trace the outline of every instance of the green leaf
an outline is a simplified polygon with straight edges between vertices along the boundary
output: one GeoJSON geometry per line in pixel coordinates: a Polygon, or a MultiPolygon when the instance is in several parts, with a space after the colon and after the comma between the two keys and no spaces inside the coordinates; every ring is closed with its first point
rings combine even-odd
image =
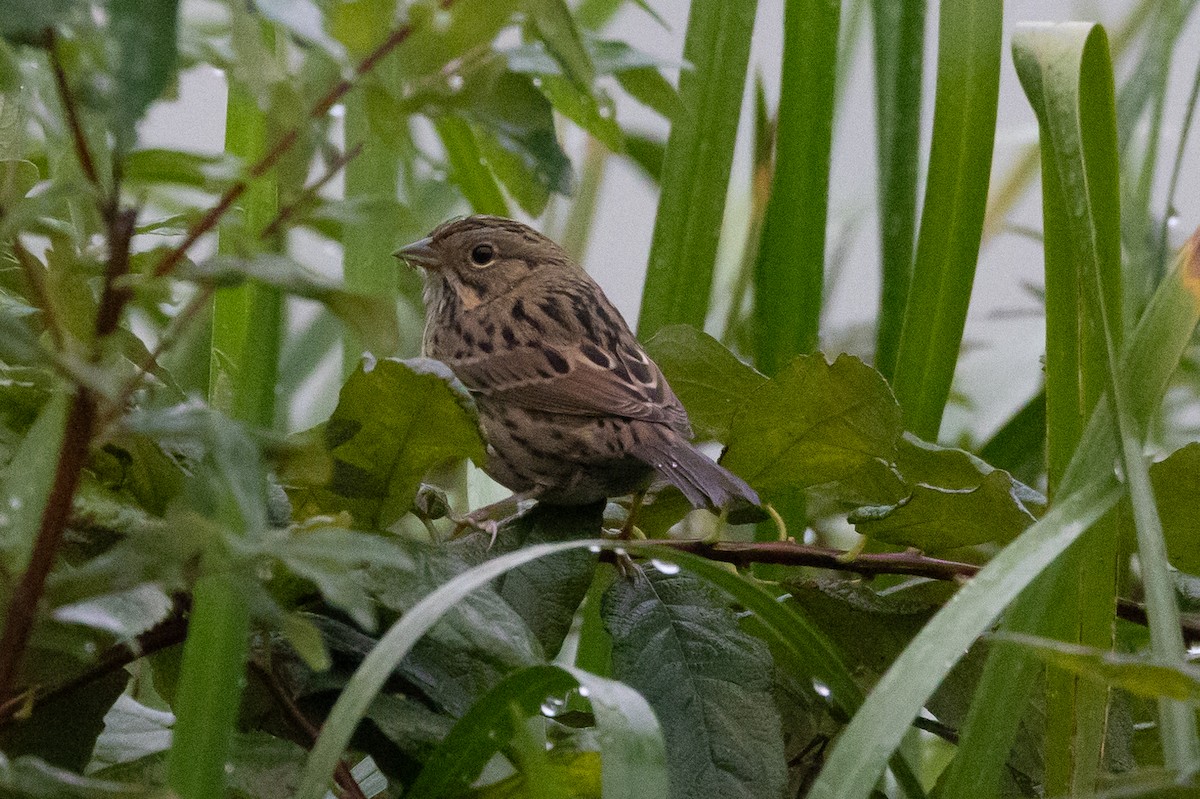
{"type": "Polygon", "coordinates": [[[58,28],[83,4],[76,0],[11,0],[6,6],[4,15],[0,19],[0,35],[17,43],[27,43],[39,41],[46,28],[58,28]]]}
{"type": "Polygon", "coordinates": [[[830,169],[841,0],[790,0],[784,6],[784,43],[781,93],[777,119],[774,168],[754,272],[754,299],[753,322],[756,366],[771,376],[779,371],[796,355],[809,353],[817,347],[823,297],[830,169]]]}
{"type": "Polygon", "coordinates": [[[939,18],[937,86],[929,164],[913,273],[898,353],[893,386],[904,413],[906,429],[927,440],[936,440],[958,357],[982,233],[995,131],[1001,58],[1003,13],[1001,0],[982,0],[978,2],[944,4],[939,18]]]}
{"type": "Polygon", "coordinates": [[[158,97],[173,78],[176,70],[178,0],[111,0],[109,7],[111,34],[116,44],[117,57],[115,70],[116,134],[118,150],[130,150],[136,137],[134,126],[151,103],[158,97]]]}
{"type": "Polygon", "coordinates": [[[1034,636],[1011,634],[993,635],[994,640],[1017,645],[1046,663],[1109,686],[1117,687],[1134,695],[1153,699],[1168,698],[1200,706],[1200,667],[1185,663],[1174,663],[1159,661],[1147,657],[1076,645],[1034,636]]]}
{"type": "Polygon", "coordinates": [[[661,368],[670,385],[686,408],[697,439],[727,442],[735,416],[755,390],[768,381],[765,377],[741,361],[715,339],[687,324],[664,327],[645,344],[647,352],[661,368]]]}
{"type": "MultiPolygon", "coordinates": [[[[571,628],[577,610],[591,585],[597,562],[597,554],[584,551],[574,551],[539,560],[513,570],[497,580],[495,587],[501,598],[521,616],[539,641],[546,656],[551,659],[558,653],[571,628]]],[[[539,505],[502,528],[496,542],[486,554],[493,556],[534,544],[556,541],[600,537],[603,519],[601,506],[565,507],[539,505]]],[[[483,536],[475,538],[483,546],[483,536]]]]}
{"type": "Polygon", "coordinates": [[[878,198],[882,281],[880,313],[876,331],[875,365],[886,378],[893,376],[911,278],[915,237],[921,118],[922,77],[925,46],[926,0],[872,0],[874,30],[875,102],[878,122],[876,136],[879,183],[878,198]]]}
{"type": "Polygon", "coordinates": [[[175,271],[178,277],[223,287],[235,286],[245,280],[322,303],[363,339],[369,347],[381,353],[392,353],[399,345],[399,332],[394,303],[387,297],[358,293],[347,290],[308,270],[287,256],[265,253],[248,259],[229,256],[216,256],[199,264],[183,266],[175,271]]]}
{"type": "Polygon", "coordinates": [[[583,92],[576,85],[562,77],[550,75],[533,78],[536,85],[558,111],[605,144],[611,151],[618,152],[623,149],[622,132],[615,119],[615,107],[612,101],[603,91],[583,92]]]}
{"type": "Polygon", "coordinates": [[[753,392],[733,419],[728,448],[721,463],[753,485],[767,502],[802,489],[849,478],[874,461],[892,462],[901,431],[899,410],[883,377],[855,357],[841,354],[832,365],[820,354],[798,357],[777,376],[753,392]]]}
{"type": "Polygon", "coordinates": [[[625,133],[625,153],[650,181],[656,184],[660,182],[665,158],[665,143],[653,136],[625,133]]]}
{"type": "Polygon", "coordinates": [[[641,67],[643,68],[624,70],[616,74],[617,81],[627,93],[640,103],[654,110],[671,122],[683,118],[685,113],[684,107],[676,89],[655,67],[641,67]]]}
{"type": "Polygon", "coordinates": [[[214,156],[159,148],[148,148],[132,151],[123,160],[123,179],[135,184],[146,183],[170,184],[203,188],[214,188],[217,184],[226,182],[238,177],[232,160],[214,156]]]}
{"type": "MultiPolygon", "coordinates": [[[[859,708],[865,696],[845,653],[830,637],[828,630],[847,617],[845,603],[838,604],[832,619],[810,613],[811,603],[798,602],[797,591],[793,590],[790,602],[771,585],[759,582],[698,556],[664,547],[655,547],[648,552],[655,560],[680,566],[725,592],[741,606],[754,613],[761,624],[762,636],[771,646],[777,668],[786,671],[801,684],[810,685],[814,679],[829,689],[831,700],[849,717],[859,708]]],[[[914,772],[900,756],[893,758],[893,770],[909,796],[916,799],[925,795],[914,772]]],[[[878,640],[864,641],[861,636],[862,626],[857,626],[844,637],[874,655],[878,656],[878,640]]],[[[907,642],[909,635],[899,634],[900,641],[907,642]]],[[[888,628],[894,632],[896,625],[889,620],[888,628]]]]}
{"type": "Polygon", "coordinates": [[[0,549],[4,554],[3,572],[13,581],[24,570],[40,527],[43,513],[52,486],[59,453],[64,437],[65,424],[71,397],[65,393],[57,393],[43,408],[33,425],[23,438],[11,461],[0,473],[0,518],[0,549]]]}
{"type": "Polygon", "coordinates": [[[8,208],[14,205],[26,195],[40,180],[39,172],[35,164],[27,160],[15,159],[0,160],[0,206],[8,208]]]}
{"type": "Polygon", "coordinates": [[[563,68],[566,74],[582,93],[590,94],[595,77],[596,70],[568,8],[564,0],[524,0],[523,4],[540,37],[563,68]]]}
{"type": "Polygon", "coordinates": [[[508,205],[494,177],[487,167],[478,144],[469,124],[457,116],[447,114],[434,118],[434,125],[445,148],[450,166],[450,179],[456,183],[475,213],[505,216],[509,215],[508,205]]]}
{"type": "Polygon", "coordinates": [[[360,720],[395,668],[424,634],[447,612],[463,598],[507,571],[525,563],[572,549],[611,546],[610,542],[582,541],[537,545],[504,555],[473,568],[442,584],[404,614],[379,642],[363,662],[343,691],[326,720],[306,764],[295,799],[320,799],[331,774],[360,720]]]}
{"type": "Polygon", "coordinates": [[[144,757],[164,752],[169,748],[174,717],[171,713],[154,709],[140,703],[127,694],[120,695],[104,717],[104,729],[96,741],[89,765],[89,772],[95,772],[111,766],[134,761],[144,757]]]}
{"type": "Polygon", "coordinates": [[[771,695],[772,660],[764,644],[741,631],[733,614],[705,583],[683,573],[665,574],[652,567],[614,582],[603,599],[602,614],[613,641],[613,675],[644,695],[663,725],[671,778],[671,797],[744,797],[750,799],[781,794],[787,780],[780,721],[771,695]]]}
{"type": "Polygon", "coordinates": [[[421,359],[406,361],[386,359],[354,372],[340,391],[338,405],[328,422],[319,429],[334,465],[330,483],[318,486],[292,486],[289,493],[300,517],[349,511],[359,525],[373,529],[384,529],[409,510],[421,480],[431,468],[465,457],[481,463],[485,455],[482,440],[464,389],[452,387],[453,375],[440,363],[421,359]]]}
{"type": "Polygon", "coordinates": [[[1151,466],[1150,473],[1172,565],[1185,572],[1200,575],[1200,516],[1197,512],[1197,499],[1200,495],[1200,443],[1193,442],[1174,452],[1168,458],[1151,466]]]}
{"type": "Polygon", "coordinates": [[[696,68],[681,73],[679,91],[683,110],[673,120],[663,167],[662,186],[638,324],[638,334],[646,339],[668,324],[685,323],[702,329],[708,312],[716,253],[723,217],[744,88],[757,0],[737,2],[692,3],[683,57],[696,68]]]}
{"type": "Polygon", "coordinates": [[[895,505],[860,508],[851,514],[850,520],[860,534],[882,542],[916,548],[931,553],[993,541],[1007,543],[1036,521],[1045,506],[1045,498],[1004,472],[961,450],[938,447],[906,434],[900,441],[896,465],[905,482],[912,487],[909,495],[895,505]]]}
{"type": "Polygon", "coordinates": [[[524,717],[535,715],[568,691],[579,687],[592,704],[601,752],[604,797],[667,797],[667,766],[660,728],[646,700],[625,685],[577,670],[548,666],[534,666],[511,674],[464,715],[434,753],[406,795],[423,799],[458,796],[474,781],[493,754],[506,746],[524,717]]]}

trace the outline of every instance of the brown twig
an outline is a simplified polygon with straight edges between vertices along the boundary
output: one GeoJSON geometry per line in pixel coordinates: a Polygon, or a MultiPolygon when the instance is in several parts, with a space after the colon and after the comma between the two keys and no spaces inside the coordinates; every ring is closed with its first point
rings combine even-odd
{"type": "MultiPolygon", "coordinates": [[[[913,550],[897,553],[860,553],[850,559],[845,551],[784,541],[760,542],[723,542],[656,540],[650,543],[667,546],[712,560],[742,566],[757,563],[810,567],[850,572],[869,577],[886,574],[923,577],[944,581],[956,581],[968,579],[976,575],[982,567],[974,564],[929,557],[913,550]]],[[[1148,619],[1143,605],[1120,597],[1117,604],[1117,615],[1124,620],[1145,626],[1148,619]]],[[[1181,629],[1188,644],[1200,643],[1200,619],[1184,617],[1181,621],[1181,629]]]]}
{"type": "MultiPolygon", "coordinates": [[[[273,670],[267,666],[255,660],[250,660],[250,667],[258,675],[289,721],[307,740],[307,748],[311,748],[316,742],[319,736],[320,730],[304,713],[296,703],[293,697],[273,670]]],[[[339,760],[334,773],[334,777],[346,796],[356,799],[367,799],[345,760],[339,760]]]]}
{"type": "Polygon", "coordinates": [[[11,596],[0,641],[0,702],[9,697],[27,646],[46,579],[55,561],[87,456],[96,416],[96,401],[91,392],[82,386],[77,386],[68,415],[52,485],[29,561],[11,596]]]}
{"type": "Polygon", "coordinates": [[[94,188],[101,199],[101,210],[107,215],[116,209],[116,196],[109,198],[101,181],[88,145],[76,104],[72,93],[58,52],[57,39],[53,28],[48,28],[45,33],[45,47],[54,77],[58,95],[62,104],[76,154],[85,177],[94,188]]]}
{"type": "MultiPolygon", "coordinates": [[[[214,206],[197,222],[189,230],[182,241],[157,264],[154,270],[154,276],[162,276],[169,273],[177,266],[200,237],[212,230],[224,215],[249,187],[250,182],[266,173],[299,141],[300,128],[292,128],[281,136],[274,144],[248,171],[248,179],[239,181],[229,187],[214,206]]],[[[357,81],[376,67],[380,61],[412,34],[412,25],[405,24],[396,29],[357,65],[352,76],[338,81],[310,110],[305,120],[316,120],[321,118],[354,87],[357,81]]],[[[442,0],[441,7],[446,9],[452,4],[452,0],[442,0]]]]}
{"type": "Polygon", "coordinates": [[[283,207],[262,231],[260,237],[264,239],[269,239],[278,233],[281,229],[298,211],[302,207],[311,201],[320,190],[354,159],[360,155],[364,144],[360,142],[331,160],[324,175],[311,185],[305,188],[301,195],[293,202],[283,207]]]}

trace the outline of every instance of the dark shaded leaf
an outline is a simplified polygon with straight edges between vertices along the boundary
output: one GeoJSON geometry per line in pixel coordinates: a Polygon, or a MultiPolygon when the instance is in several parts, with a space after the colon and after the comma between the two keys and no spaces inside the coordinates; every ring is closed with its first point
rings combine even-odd
{"type": "Polygon", "coordinates": [[[1200,443],[1193,442],[1176,451],[1163,461],[1153,464],[1150,468],[1151,479],[1162,523],[1170,561],[1177,568],[1183,571],[1200,575],[1200,443]]]}
{"type": "Polygon", "coordinates": [[[39,42],[45,29],[58,27],[82,5],[78,0],[9,0],[5,5],[4,13],[0,17],[0,35],[17,43],[39,42]]]}
{"type": "Polygon", "coordinates": [[[596,70],[568,8],[564,0],[524,0],[523,4],[540,37],[563,68],[566,74],[581,92],[590,93],[596,70]]]}
{"type": "Polygon", "coordinates": [[[613,639],[613,675],[644,695],[664,727],[673,798],[714,797],[756,799],[781,795],[786,779],[780,721],[771,696],[772,661],[765,644],[741,631],[732,613],[707,584],[686,573],[667,575],[652,567],[615,582],[604,597],[602,614],[613,639]]]}
{"type": "Polygon", "coordinates": [[[129,150],[135,139],[134,125],[172,79],[176,70],[178,0],[111,0],[109,7],[111,34],[116,44],[115,95],[116,140],[119,150],[129,150]]]}
{"type": "Polygon", "coordinates": [[[39,758],[51,765],[81,773],[89,760],[96,741],[104,727],[104,717],[128,683],[129,675],[122,669],[64,693],[37,703],[30,717],[9,723],[0,733],[0,751],[13,758],[28,755],[39,758]]]}
{"type": "Polygon", "coordinates": [[[19,159],[0,160],[0,206],[7,208],[13,206],[30,191],[36,185],[40,178],[37,166],[30,161],[19,159]]]}

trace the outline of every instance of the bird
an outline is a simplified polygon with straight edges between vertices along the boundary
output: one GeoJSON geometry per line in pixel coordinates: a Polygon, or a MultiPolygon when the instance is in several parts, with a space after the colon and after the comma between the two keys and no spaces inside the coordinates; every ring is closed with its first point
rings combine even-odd
{"type": "Polygon", "coordinates": [[[694,507],[712,510],[761,506],[758,494],[742,479],[713,461],[695,446],[688,415],[658,366],[647,354],[600,286],[557,243],[521,222],[500,216],[476,215],[444,221],[426,237],[401,248],[394,255],[424,272],[425,322],[422,355],[444,362],[475,399],[487,448],[484,472],[515,493],[509,503],[532,499],[552,505],[583,505],[626,495],[640,496],[656,475],[677,488],[694,507]]]}

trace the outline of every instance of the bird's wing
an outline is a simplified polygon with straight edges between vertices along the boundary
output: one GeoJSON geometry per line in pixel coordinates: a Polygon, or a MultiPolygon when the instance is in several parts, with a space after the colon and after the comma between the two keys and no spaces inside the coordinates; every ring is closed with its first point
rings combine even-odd
{"type": "Polygon", "coordinates": [[[502,343],[486,354],[476,352],[470,357],[446,362],[468,389],[498,401],[545,412],[590,416],[618,416],[665,424],[690,439],[691,431],[686,413],[656,364],[651,360],[606,299],[593,297],[592,333],[569,310],[569,299],[558,298],[552,303],[531,301],[521,304],[522,312],[538,332],[537,340],[508,345],[502,343]]]}

